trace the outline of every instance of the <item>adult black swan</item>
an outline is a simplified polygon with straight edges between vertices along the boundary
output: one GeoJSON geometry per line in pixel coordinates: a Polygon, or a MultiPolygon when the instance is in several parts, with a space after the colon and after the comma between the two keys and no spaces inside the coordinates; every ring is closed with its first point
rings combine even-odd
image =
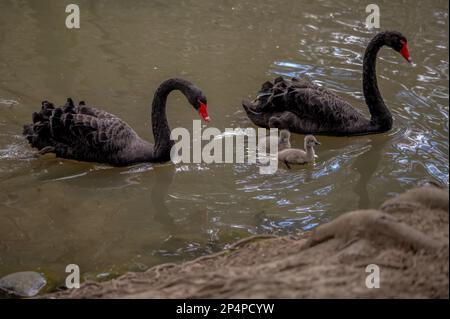
{"type": "Polygon", "coordinates": [[[355,135],[385,132],[392,128],[392,115],[382,99],[378,88],[376,74],[376,60],[378,52],[385,44],[401,54],[411,64],[411,60],[407,46],[407,39],[400,32],[394,31],[380,32],[371,40],[366,49],[363,62],[363,93],[371,116],[369,120],[363,114],[337,95],[308,81],[296,79],[286,80],[281,77],[275,79],[274,84],[270,82],[264,83],[258,96],[254,102],[244,101],[243,106],[249,118],[255,125],[263,127],[277,127],[281,129],[288,129],[292,132],[304,134],[331,135],[355,135]]]}
{"type": "Polygon", "coordinates": [[[40,154],[49,153],[55,153],[57,157],[82,161],[105,163],[121,166],[142,162],[162,162],[170,160],[170,151],[174,143],[170,138],[170,130],[166,114],[166,101],[170,91],[179,90],[186,96],[189,102],[199,113],[205,121],[209,121],[207,109],[207,101],[200,89],[190,82],[179,78],[172,78],[163,82],[155,92],[152,107],[151,119],[155,144],[150,143],[140,138],[134,130],[124,121],[112,114],[97,108],[87,106],[81,101],[77,107],[69,97],[64,107],[56,107],[51,103],[46,101],[42,102],[42,108],[40,112],[35,112],[32,117],[33,123],[24,126],[24,134],[32,146],[38,149],[40,154]]]}

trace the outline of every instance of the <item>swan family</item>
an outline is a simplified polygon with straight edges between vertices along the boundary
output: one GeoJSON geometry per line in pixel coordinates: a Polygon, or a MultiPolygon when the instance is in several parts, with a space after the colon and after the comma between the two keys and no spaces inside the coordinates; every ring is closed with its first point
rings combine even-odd
{"type": "MultiPolygon", "coordinates": [[[[346,136],[386,132],[392,128],[392,115],[382,98],[378,87],[376,73],[376,61],[378,52],[383,46],[387,46],[400,53],[411,64],[406,37],[396,31],[387,31],[376,34],[366,48],[363,61],[363,90],[365,101],[370,113],[370,118],[366,118],[361,112],[336,94],[305,79],[277,77],[273,82],[265,82],[254,101],[243,101],[242,105],[248,117],[256,126],[268,128],[277,128],[281,130],[278,140],[279,150],[279,159],[287,165],[313,162],[315,155],[313,146],[320,144],[313,135],[346,136]],[[289,132],[305,134],[305,150],[291,149],[289,132]]],[[[175,90],[181,91],[191,105],[204,121],[209,121],[207,99],[200,89],[189,81],[179,78],[171,78],[161,83],[155,92],[152,104],[151,116],[154,144],[143,139],[125,122],[116,116],[101,109],[87,105],[82,101],[76,105],[70,97],[64,106],[59,107],[48,101],[43,101],[41,110],[32,114],[32,123],[24,126],[23,134],[32,146],[38,149],[39,154],[52,153],[61,158],[103,163],[120,166],[143,162],[162,162],[170,160],[170,151],[174,143],[170,138],[170,129],[166,114],[166,103],[168,95],[175,90]]]]}

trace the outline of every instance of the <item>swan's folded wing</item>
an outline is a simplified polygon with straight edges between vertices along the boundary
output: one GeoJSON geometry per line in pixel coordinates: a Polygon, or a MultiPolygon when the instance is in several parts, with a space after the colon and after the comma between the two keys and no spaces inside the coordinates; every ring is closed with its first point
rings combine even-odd
{"type": "Polygon", "coordinates": [[[101,119],[113,118],[117,118],[116,116],[99,108],[91,107],[81,104],[75,108],[75,112],[78,114],[83,114],[92,116],[101,119]]]}
{"type": "Polygon", "coordinates": [[[320,86],[312,82],[307,79],[302,79],[292,78],[289,87],[293,89],[305,89],[307,88],[320,90],[320,86]]]}
{"type": "Polygon", "coordinates": [[[358,117],[362,115],[349,104],[331,91],[320,88],[300,88],[291,93],[293,96],[294,108],[291,110],[296,113],[300,118],[309,120],[320,123],[322,121],[332,124],[340,125],[346,122],[350,119],[351,120],[357,121],[358,117]]]}
{"type": "Polygon", "coordinates": [[[116,117],[96,117],[91,115],[79,113],[68,113],[58,114],[55,112],[51,119],[51,131],[54,139],[74,149],[79,149],[90,150],[94,149],[103,152],[115,152],[124,148],[132,139],[136,137],[136,133],[124,122],[116,117]]]}

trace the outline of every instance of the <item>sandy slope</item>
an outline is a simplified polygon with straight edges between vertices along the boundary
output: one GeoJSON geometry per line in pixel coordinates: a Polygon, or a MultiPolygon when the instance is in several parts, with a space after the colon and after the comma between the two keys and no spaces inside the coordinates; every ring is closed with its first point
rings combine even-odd
{"type": "Polygon", "coordinates": [[[52,298],[253,298],[332,298],[377,297],[400,298],[407,297],[430,298],[449,298],[449,190],[432,186],[412,190],[386,202],[377,210],[365,210],[349,212],[307,234],[303,238],[260,236],[241,240],[225,251],[181,264],[165,264],[154,267],[143,273],[128,273],[114,280],[102,283],[86,282],[80,288],[44,296],[52,298]],[[380,289],[368,289],[365,284],[367,264],[377,264],[380,268],[380,289]]]}

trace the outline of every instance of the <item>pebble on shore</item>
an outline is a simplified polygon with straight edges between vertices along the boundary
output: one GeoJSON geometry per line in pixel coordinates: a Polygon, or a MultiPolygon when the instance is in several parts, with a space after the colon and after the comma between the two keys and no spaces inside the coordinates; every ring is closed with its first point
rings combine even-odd
{"type": "Polygon", "coordinates": [[[11,296],[26,297],[32,297],[38,294],[41,289],[47,284],[46,279],[40,274],[36,272],[30,271],[26,271],[22,272],[18,272],[10,274],[0,278],[0,295],[2,294],[11,296]]]}

